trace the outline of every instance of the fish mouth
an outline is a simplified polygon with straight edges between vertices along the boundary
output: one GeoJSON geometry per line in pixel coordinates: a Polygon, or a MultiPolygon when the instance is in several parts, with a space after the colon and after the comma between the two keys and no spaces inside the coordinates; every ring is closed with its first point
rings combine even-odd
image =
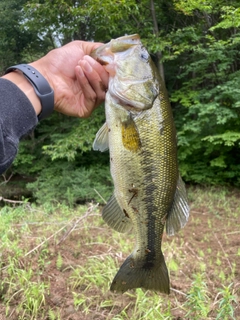
{"type": "Polygon", "coordinates": [[[114,54],[118,52],[122,52],[140,43],[140,36],[137,34],[132,34],[134,35],[129,35],[123,36],[119,38],[111,40],[110,42],[103,45],[91,52],[90,56],[103,65],[107,65],[112,62],[113,62],[114,58],[114,54]]]}

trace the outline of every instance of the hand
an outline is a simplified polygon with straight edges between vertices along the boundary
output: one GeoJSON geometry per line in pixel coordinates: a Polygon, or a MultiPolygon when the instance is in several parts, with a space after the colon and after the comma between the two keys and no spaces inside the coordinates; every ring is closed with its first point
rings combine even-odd
{"type": "Polygon", "coordinates": [[[88,117],[92,112],[105,98],[105,94],[108,84],[108,74],[101,65],[88,55],[101,44],[99,43],[79,41],[74,41],[64,46],[50,51],[47,55],[36,61],[30,64],[38,70],[48,81],[54,92],[54,96],[55,110],[70,116],[83,117],[88,117]]]}

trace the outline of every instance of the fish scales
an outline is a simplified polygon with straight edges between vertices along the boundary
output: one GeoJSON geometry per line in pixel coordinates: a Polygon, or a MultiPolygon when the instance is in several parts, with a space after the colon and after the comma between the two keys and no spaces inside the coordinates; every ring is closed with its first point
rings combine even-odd
{"type": "MultiPolygon", "coordinates": [[[[110,74],[109,89],[106,95],[105,111],[106,115],[106,126],[97,133],[93,148],[102,151],[109,145],[110,157],[110,169],[114,184],[114,194],[103,211],[103,218],[109,225],[120,232],[125,231],[132,225],[136,239],[135,249],[123,264],[112,282],[111,290],[120,292],[139,287],[158,291],[169,294],[170,290],[168,273],[161,247],[163,233],[166,221],[170,220],[168,228],[170,234],[174,233],[184,226],[188,218],[189,211],[184,187],[179,176],[177,160],[177,151],[176,134],[170,105],[168,99],[166,90],[161,79],[146,50],[142,45],[138,36],[134,35],[116,39],[118,46],[111,53],[114,58],[109,59],[109,44],[99,48],[93,55],[99,62],[107,63],[116,69],[110,68],[110,74]],[[183,210],[176,209],[175,198],[180,198],[183,202],[183,210]],[[118,62],[116,56],[123,51],[127,56],[118,62]],[[125,46],[121,50],[121,40],[125,46]]],[[[114,47],[114,39],[111,46],[114,47]]]]}
{"type": "MultiPolygon", "coordinates": [[[[112,176],[119,176],[121,173],[121,179],[117,179],[115,186],[115,194],[121,195],[118,197],[120,205],[128,214],[132,220],[137,244],[135,250],[134,258],[132,262],[132,267],[136,267],[141,260],[140,267],[150,271],[155,262],[163,259],[161,248],[161,239],[165,223],[164,218],[169,210],[172,203],[175,192],[178,176],[176,156],[176,148],[169,148],[169,140],[174,140],[176,135],[170,134],[173,130],[169,128],[172,121],[167,121],[166,116],[172,116],[167,114],[162,116],[159,110],[159,100],[155,99],[155,105],[151,109],[146,111],[139,119],[134,119],[137,127],[141,142],[141,148],[133,157],[132,152],[126,149],[122,148],[121,143],[113,143],[112,150],[113,157],[112,161],[111,170],[112,176]],[[163,132],[159,135],[159,125],[151,126],[151,118],[159,119],[163,118],[164,124],[160,122],[163,132]],[[136,189],[137,195],[133,197],[131,190],[132,186],[136,189]],[[170,159],[166,165],[166,157],[170,159]],[[134,208],[138,209],[137,215],[134,208]],[[169,182],[163,184],[164,180],[169,182]],[[129,175],[130,171],[133,174],[129,175]]],[[[120,123],[117,130],[112,130],[112,123],[115,124],[115,115],[106,109],[107,118],[107,122],[111,130],[109,133],[109,143],[111,146],[111,141],[117,141],[121,136],[120,123]]],[[[154,287],[157,283],[155,278],[153,278],[153,283],[148,282],[148,288],[158,290],[154,287]]],[[[169,289],[164,290],[167,294],[169,289]]],[[[127,286],[129,281],[125,281],[127,286]]],[[[157,266],[161,264],[157,263],[157,266]]]]}

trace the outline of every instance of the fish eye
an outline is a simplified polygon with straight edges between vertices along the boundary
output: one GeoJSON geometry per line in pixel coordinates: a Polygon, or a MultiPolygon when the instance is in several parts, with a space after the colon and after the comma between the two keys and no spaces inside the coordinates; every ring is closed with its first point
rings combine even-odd
{"type": "Polygon", "coordinates": [[[147,62],[149,57],[149,55],[147,51],[142,51],[140,55],[140,58],[145,62],[147,62]]]}

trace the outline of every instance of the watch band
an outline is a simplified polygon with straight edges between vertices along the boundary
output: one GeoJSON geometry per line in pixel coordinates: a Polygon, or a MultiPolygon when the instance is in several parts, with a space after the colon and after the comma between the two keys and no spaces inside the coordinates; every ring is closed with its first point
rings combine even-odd
{"type": "Polygon", "coordinates": [[[47,80],[43,77],[41,73],[39,72],[33,67],[29,65],[25,64],[21,64],[13,66],[7,68],[5,74],[17,70],[20,70],[29,82],[32,84],[35,91],[40,100],[42,108],[41,112],[38,116],[39,121],[49,116],[53,112],[54,106],[54,92],[52,88],[50,86],[47,80]]]}

